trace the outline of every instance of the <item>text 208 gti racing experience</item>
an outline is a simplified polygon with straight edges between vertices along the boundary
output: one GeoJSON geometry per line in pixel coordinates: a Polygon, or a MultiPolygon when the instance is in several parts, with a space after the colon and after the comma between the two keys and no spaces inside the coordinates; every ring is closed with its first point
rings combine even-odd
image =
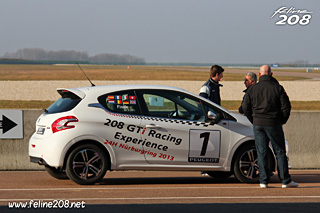
{"type": "MultiPolygon", "coordinates": [[[[244,116],[230,112],[208,100],[179,88],[163,86],[145,85],[115,85],[111,86],[100,86],[66,89],[58,89],[61,98],[51,105],[38,119],[36,123],[36,130],[29,142],[29,154],[31,162],[38,163],[45,166],[48,173],[58,179],[70,179],[79,184],[93,184],[100,181],[105,175],[107,171],[124,170],[150,170],[205,171],[211,176],[217,178],[224,178],[234,175],[239,181],[247,183],[258,182],[259,174],[252,125],[244,116]]],[[[271,147],[269,148],[270,174],[276,169],[276,161],[271,147]]]]}

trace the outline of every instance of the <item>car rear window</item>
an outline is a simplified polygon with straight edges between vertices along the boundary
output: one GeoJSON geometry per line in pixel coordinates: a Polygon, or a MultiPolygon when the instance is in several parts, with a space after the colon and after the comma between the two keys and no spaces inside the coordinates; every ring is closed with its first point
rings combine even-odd
{"type": "Polygon", "coordinates": [[[46,113],[50,114],[55,113],[65,112],[71,110],[76,106],[78,105],[78,104],[81,100],[81,98],[70,92],[62,92],[64,93],[59,93],[63,96],[60,98],[51,105],[46,111],[46,113]]]}

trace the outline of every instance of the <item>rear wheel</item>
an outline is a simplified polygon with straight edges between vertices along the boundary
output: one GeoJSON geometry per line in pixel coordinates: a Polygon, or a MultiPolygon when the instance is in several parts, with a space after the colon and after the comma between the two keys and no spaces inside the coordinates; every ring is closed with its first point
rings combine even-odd
{"type": "Polygon", "coordinates": [[[77,147],[71,152],[67,160],[66,169],[67,174],[70,179],[79,184],[84,185],[88,185],[93,184],[100,181],[104,177],[107,170],[107,163],[108,159],[106,153],[99,147],[95,145],[91,144],[85,144],[77,147]]]}
{"type": "MultiPolygon", "coordinates": [[[[233,169],[235,177],[241,182],[250,183],[255,183],[259,182],[259,169],[257,157],[257,153],[256,148],[254,144],[249,144],[242,147],[236,154],[233,169]]],[[[274,159],[272,153],[271,155],[271,151],[268,152],[268,156],[269,162],[268,161],[269,169],[269,173],[272,174],[274,163],[273,164],[274,159]]]]}
{"type": "Polygon", "coordinates": [[[69,179],[65,171],[60,168],[51,167],[47,165],[45,165],[45,168],[48,173],[49,174],[53,177],[57,179],[69,179]]]}

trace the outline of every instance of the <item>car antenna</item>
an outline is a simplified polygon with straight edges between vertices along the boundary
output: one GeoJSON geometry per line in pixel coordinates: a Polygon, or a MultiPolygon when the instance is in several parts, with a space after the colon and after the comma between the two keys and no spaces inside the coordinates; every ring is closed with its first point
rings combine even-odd
{"type": "Polygon", "coordinates": [[[91,84],[91,86],[95,86],[91,81],[83,70],[78,63],[76,63],[86,77],[91,84]]]}

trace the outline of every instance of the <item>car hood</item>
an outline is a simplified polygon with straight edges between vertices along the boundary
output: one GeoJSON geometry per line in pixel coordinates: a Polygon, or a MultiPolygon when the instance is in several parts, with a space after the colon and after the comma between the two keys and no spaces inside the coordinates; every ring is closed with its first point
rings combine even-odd
{"type": "Polygon", "coordinates": [[[252,123],[248,120],[246,116],[231,112],[229,112],[237,121],[238,122],[244,125],[252,128],[253,127],[252,123]]]}

